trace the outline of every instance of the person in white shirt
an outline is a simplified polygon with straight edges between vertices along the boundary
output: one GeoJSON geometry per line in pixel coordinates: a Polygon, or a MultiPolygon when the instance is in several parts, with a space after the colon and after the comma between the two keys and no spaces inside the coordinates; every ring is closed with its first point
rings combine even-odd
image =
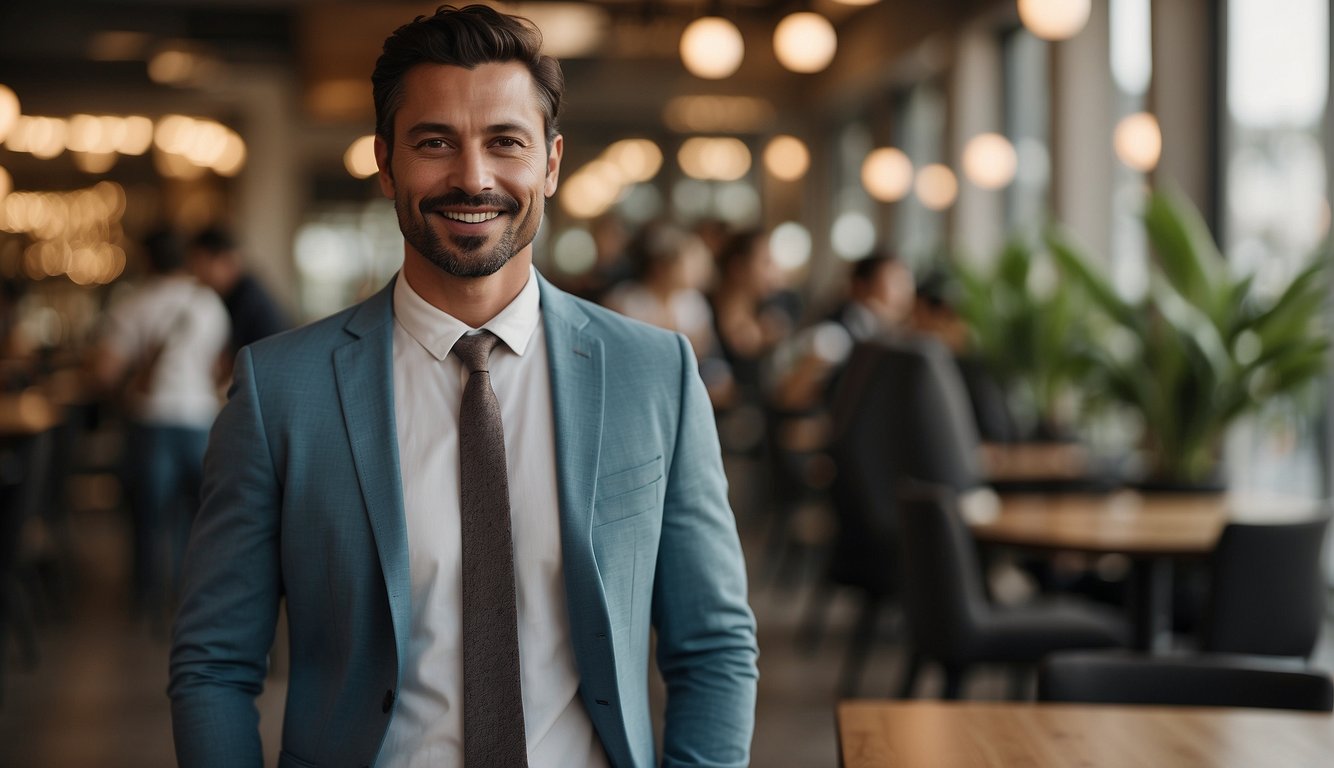
{"type": "Polygon", "coordinates": [[[129,423],[125,447],[133,537],[132,595],[135,610],[160,626],[174,590],[188,531],[198,504],[204,453],[208,434],[219,408],[217,372],[231,329],[226,309],[213,291],[195,280],[187,271],[184,242],[175,232],[162,229],[143,240],[150,276],[110,307],[91,363],[94,379],[107,391],[119,392],[129,423]]]}

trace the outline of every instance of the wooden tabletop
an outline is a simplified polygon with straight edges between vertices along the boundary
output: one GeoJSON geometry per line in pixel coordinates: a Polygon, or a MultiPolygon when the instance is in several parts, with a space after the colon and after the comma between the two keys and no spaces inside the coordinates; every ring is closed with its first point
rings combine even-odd
{"type": "Polygon", "coordinates": [[[1276,710],[992,702],[883,701],[844,701],[837,708],[841,764],[847,768],[976,768],[1024,766],[1028,768],[1170,767],[1191,766],[1227,768],[1330,766],[1334,761],[1334,715],[1276,710]]]}
{"type": "Polygon", "coordinates": [[[1112,494],[1011,495],[970,497],[963,501],[963,510],[973,535],[980,541],[1038,548],[1135,555],[1203,555],[1213,550],[1223,526],[1231,519],[1260,520],[1296,519],[1315,513],[1319,502],[1289,498],[1216,494],[1144,493],[1125,491],[1112,494]]]}

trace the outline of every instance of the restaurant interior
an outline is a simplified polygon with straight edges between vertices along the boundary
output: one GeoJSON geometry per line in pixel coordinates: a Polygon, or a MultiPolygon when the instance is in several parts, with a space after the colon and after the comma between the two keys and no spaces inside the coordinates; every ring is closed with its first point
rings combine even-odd
{"type": "MultiPolygon", "coordinates": [[[[533,20],[566,75],[561,176],[534,243],[535,267],[557,287],[689,337],[712,401],[759,632],[759,695],[751,761],[755,766],[1325,764],[1334,752],[1334,566],[1328,553],[1334,494],[1331,211],[1334,147],[1330,4],[1319,0],[529,0],[496,6],[533,20]]],[[[124,303],[155,278],[152,238],[169,229],[198,279],[208,232],[285,328],[333,314],[384,287],[403,263],[398,217],[377,183],[370,74],[387,33],[437,4],[391,0],[16,0],[0,4],[0,766],[173,766],[167,671],[176,541],[189,531],[188,501],[146,532],[131,469],[139,452],[129,370],[108,377],[99,367],[124,303]]],[[[277,764],[288,660],[281,626],[259,706],[267,764],[277,764]]]]}

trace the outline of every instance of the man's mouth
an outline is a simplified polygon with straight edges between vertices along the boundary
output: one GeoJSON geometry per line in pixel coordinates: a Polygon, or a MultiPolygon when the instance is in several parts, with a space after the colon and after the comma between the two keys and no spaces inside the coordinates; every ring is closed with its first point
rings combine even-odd
{"type": "Polygon", "coordinates": [[[444,211],[438,211],[440,215],[448,219],[464,223],[471,224],[481,223],[494,219],[500,215],[500,211],[472,212],[444,211]]]}

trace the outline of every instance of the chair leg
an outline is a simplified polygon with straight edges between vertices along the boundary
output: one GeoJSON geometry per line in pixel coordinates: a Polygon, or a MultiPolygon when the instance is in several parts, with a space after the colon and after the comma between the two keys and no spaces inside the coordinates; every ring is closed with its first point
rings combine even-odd
{"type": "Polygon", "coordinates": [[[923,662],[922,655],[915,650],[910,648],[905,651],[905,660],[903,674],[896,698],[905,699],[912,698],[923,662]]]}
{"type": "Polygon", "coordinates": [[[855,696],[859,686],[859,679],[867,657],[875,639],[882,601],[879,597],[868,592],[864,596],[862,608],[853,634],[850,639],[845,655],[840,685],[840,694],[845,698],[855,696]]]}
{"type": "Polygon", "coordinates": [[[957,700],[961,698],[965,680],[965,668],[961,666],[951,665],[946,665],[944,669],[945,675],[943,698],[947,700],[957,700]]]}

